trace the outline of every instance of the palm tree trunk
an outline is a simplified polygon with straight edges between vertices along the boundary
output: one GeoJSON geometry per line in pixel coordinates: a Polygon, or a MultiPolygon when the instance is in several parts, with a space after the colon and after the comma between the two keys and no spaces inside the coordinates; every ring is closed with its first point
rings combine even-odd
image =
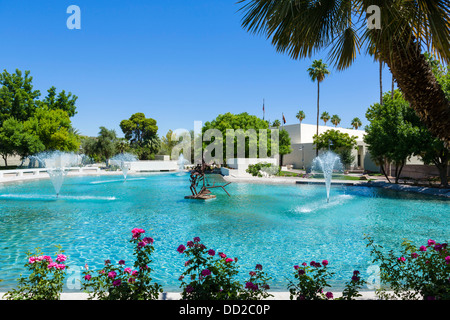
{"type": "MultiPolygon", "coordinates": [[[[316,131],[317,137],[319,134],[319,105],[320,89],[320,81],[317,81],[318,85],[317,103],[317,124],[316,131]]],[[[318,156],[318,153],[319,151],[316,145],[316,156],[318,156]]]]}
{"type": "Polygon", "coordinates": [[[394,78],[392,75],[392,81],[391,96],[392,101],[394,98],[394,78]]]}
{"type": "Polygon", "coordinates": [[[396,81],[399,88],[403,93],[406,99],[422,121],[433,135],[437,137],[443,141],[447,148],[450,147],[450,128],[448,124],[450,123],[450,102],[446,97],[442,88],[436,79],[430,67],[415,40],[411,39],[407,45],[396,43],[391,44],[391,47],[406,48],[405,50],[392,50],[389,52],[382,52],[382,60],[387,63],[396,81]]]}
{"type": "Polygon", "coordinates": [[[380,59],[379,66],[379,74],[380,90],[380,105],[383,105],[383,92],[382,79],[382,75],[383,63],[380,59]]]}

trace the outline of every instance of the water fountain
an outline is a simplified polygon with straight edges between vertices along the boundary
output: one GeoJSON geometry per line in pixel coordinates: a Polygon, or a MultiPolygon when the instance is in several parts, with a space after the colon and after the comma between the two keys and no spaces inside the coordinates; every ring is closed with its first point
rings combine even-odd
{"type": "Polygon", "coordinates": [[[81,155],[70,152],[56,151],[46,151],[30,156],[29,158],[30,162],[38,161],[40,167],[46,168],[51,180],[55,190],[56,195],[58,198],[65,177],[67,174],[70,168],[79,164],[82,162],[83,156],[81,155]]]}
{"type": "Polygon", "coordinates": [[[312,169],[313,173],[318,172],[322,172],[324,176],[326,188],[327,198],[327,202],[329,202],[330,190],[333,171],[337,170],[338,171],[342,171],[343,167],[342,163],[338,155],[331,151],[328,151],[323,154],[315,158],[312,163],[312,169]]]}
{"type": "Polygon", "coordinates": [[[110,159],[110,164],[115,165],[117,165],[121,170],[123,174],[124,179],[126,182],[128,172],[130,168],[131,167],[130,162],[138,161],[137,157],[135,155],[128,153],[121,153],[116,155],[110,159]]]}
{"type": "Polygon", "coordinates": [[[180,171],[180,172],[184,170],[185,164],[189,163],[189,161],[188,160],[184,158],[183,154],[181,153],[179,156],[177,163],[178,165],[178,171],[180,171]]]}

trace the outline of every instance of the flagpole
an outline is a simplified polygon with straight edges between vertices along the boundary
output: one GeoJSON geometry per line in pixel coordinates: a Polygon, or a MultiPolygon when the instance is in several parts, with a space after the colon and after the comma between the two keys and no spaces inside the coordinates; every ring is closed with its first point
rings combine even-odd
{"type": "Polygon", "coordinates": [[[265,102],[263,98],[263,122],[265,119],[265,102]]]}

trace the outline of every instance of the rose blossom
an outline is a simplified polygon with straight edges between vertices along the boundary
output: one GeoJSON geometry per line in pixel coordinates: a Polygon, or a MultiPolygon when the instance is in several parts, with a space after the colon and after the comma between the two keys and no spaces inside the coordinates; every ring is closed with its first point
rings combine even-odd
{"type": "Polygon", "coordinates": [[[62,262],[66,261],[67,257],[66,256],[62,254],[58,254],[56,260],[58,262],[62,262]]]}
{"type": "Polygon", "coordinates": [[[177,250],[179,253],[183,253],[185,251],[186,247],[185,246],[181,244],[177,249],[177,250]]]}

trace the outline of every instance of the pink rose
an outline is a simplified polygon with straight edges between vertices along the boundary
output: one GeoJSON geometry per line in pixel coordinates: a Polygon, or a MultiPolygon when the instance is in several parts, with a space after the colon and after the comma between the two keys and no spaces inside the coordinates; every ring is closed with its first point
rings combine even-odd
{"type": "Polygon", "coordinates": [[[56,260],[58,262],[62,262],[66,261],[67,257],[66,256],[62,254],[58,254],[56,260]]]}
{"type": "Polygon", "coordinates": [[[323,260],[322,263],[323,266],[327,266],[328,265],[328,261],[327,260],[323,260]]]}
{"type": "Polygon", "coordinates": [[[117,273],[115,271],[111,271],[108,273],[108,277],[112,279],[116,277],[117,273]]]}
{"type": "Polygon", "coordinates": [[[86,274],[88,275],[85,275],[84,279],[89,281],[91,279],[91,275],[90,274],[86,274]]]}
{"type": "Polygon", "coordinates": [[[228,258],[224,261],[227,263],[234,261],[234,259],[230,258],[228,258]]]}
{"type": "Polygon", "coordinates": [[[132,228],[132,234],[134,239],[139,238],[142,233],[145,233],[145,230],[138,228],[134,228],[133,230],[132,228]]]}

